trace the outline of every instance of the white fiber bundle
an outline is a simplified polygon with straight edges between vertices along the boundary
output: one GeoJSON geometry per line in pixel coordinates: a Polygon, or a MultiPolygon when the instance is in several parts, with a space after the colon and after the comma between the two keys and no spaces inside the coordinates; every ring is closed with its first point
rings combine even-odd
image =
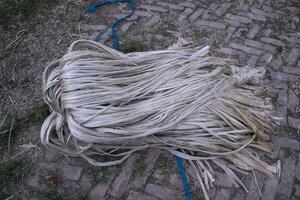
{"type": "Polygon", "coordinates": [[[206,190],[211,187],[214,180],[214,169],[222,170],[247,190],[234,171],[247,172],[254,170],[258,170],[268,175],[278,172],[277,168],[259,159],[256,152],[261,151],[270,153],[272,149],[269,143],[269,136],[277,125],[277,119],[272,116],[272,103],[265,95],[264,89],[260,84],[264,77],[266,71],[262,68],[251,69],[235,66],[230,60],[208,56],[208,47],[201,48],[189,47],[164,50],[124,54],[99,43],[83,40],[78,40],[71,45],[67,54],[61,59],[49,65],[45,71],[43,79],[44,99],[50,107],[52,113],[44,122],[41,132],[41,140],[44,145],[49,148],[70,156],[80,156],[95,166],[108,166],[121,163],[133,153],[146,148],[152,147],[166,150],[188,161],[194,172],[195,177],[199,180],[207,200],[208,196],[206,190]],[[111,162],[101,162],[101,156],[111,156],[111,162]]]}

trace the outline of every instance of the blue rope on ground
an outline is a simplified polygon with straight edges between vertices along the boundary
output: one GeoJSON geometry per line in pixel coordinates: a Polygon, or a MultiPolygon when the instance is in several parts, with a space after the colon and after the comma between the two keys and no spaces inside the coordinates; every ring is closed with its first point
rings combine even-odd
{"type": "MultiPolygon", "coordinates": [[[[108,4],[117,3],[128,3],[131,9],[131,13],[119,19],[113,23],[112,28],[112,33],[113,45],[115,49],[119,50],[120,46],[119,43],[119,39],[117,33],[117,27],[119,24],[121,22],[132,16],[134,14],[136,6],[136,1],[134,0],[104,0],[104,1],[94,4],[88,7],[85,12],[88,13],[92,13],[96,12],[97,8],[101,7],[108,4]]],[[[101,37],[101,34],[100,34],[96,37],[95,41],[99,42],[101,37]]]]}
{"type": "Polygon", "coordinates": [[[183,165],[182,159],[180,157],[176,156],[177,166],[178,164],[179,173],[182,179],[182,183],[184,187],[186,195],[186,200],[191,200],[190,186],[189,186],[186,175],[185,169],[183,165]]]}
{"type": "MultiPolygon", "coordinates": [[[[104,1],[96,3],[88,7],[85,12],[88,13],[95,13],[97,9],[98,8],[108,4],[115,3],[129,3],[129,5],[131,9],[131,13],[119,19],[113,23],[112,28],[112,37],[114,45],[115,50],[119,50],[120,46],[119,45],[119,39],[117,33],[117,27],[119,24],[121,22],[132,16],[134,14],[136,6],[136,1],[134,0],[104,0],[104,1]]],[[[178,164],[179,173],[182,179],[182,183],[184,187],[186,194],[186,200],[191,200],[191,196],[190,189],[187,179],[185,169],[183,165],[182,159],[180,157],[176,156],[177,166],[178,164]]],[[[99,42],[101,37],[101,34],[99,34],[94,41],[99,42]]]]}

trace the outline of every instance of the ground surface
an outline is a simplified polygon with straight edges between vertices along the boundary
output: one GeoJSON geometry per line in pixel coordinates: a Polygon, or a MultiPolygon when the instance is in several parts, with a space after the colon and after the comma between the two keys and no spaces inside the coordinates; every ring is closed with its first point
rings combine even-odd
{"type": "MultiPolygon", "coordinates": [[[[130,200],[145,199],[185,199],[174,157],[166,153],[150,150],[132,156],[123,165],[109,169],[93,168],[82,160],[70,159],[45,150],[39,143],[39,130],[44,114],[40,89],[42,73],[47,63],[62,56],[71,42],[80,38],[94,39],[99,32],[106,32],[116,17],[129,11],[125,5],[108,6],[93,14],[84,14],[84,8],[93,1],[69,1],[65,0],[50,9],[42,9],[28,20],[15,22],[0,30],[0,77],[1,119],[8,113],[18,126],[13,133],[18,135],[4,147],[10,150],[3,153],[3,160],[12,159],[0,166],[0,181],[1,199],[126,199],[130,200]]],[[[211,54],[238,59],[241,63],[255,67],[262,66],[267,67],[269,84],[280,92],[274,100],[278,116],[283,116],[281,127],[273,138],[276,148],[275,154],[269,162],[274,162],[279,158],[282,162],[282,171],[281,178],[269,178],[257,173],[256,174],[260,191],[256,189],[255,179],[245,176],[244,180],[249,189],[248,194],[240,188],[236,188],[222,172],[217,174],[216,188],[210,191],[210,198],[220,200],[232,199],[236,200],[273,199],[300,199],[300,168],[299,141],[300,109],[299,105],[300,89],[300,5],[298,0],[252,0],[228,1],[214,0],[196,1],[146,0],[138,1],[136,14],[129,21],[122,24],[119,31],[120,39],[124,50],[163,49],[175,42],[178,36],[191,40],[197,45],[211,44],[211,54]],[[263,193],[261,198],[259,192],[263,193]]],[[[203,199],[202,192],[193,186],[193,199],[203,199]]]]}

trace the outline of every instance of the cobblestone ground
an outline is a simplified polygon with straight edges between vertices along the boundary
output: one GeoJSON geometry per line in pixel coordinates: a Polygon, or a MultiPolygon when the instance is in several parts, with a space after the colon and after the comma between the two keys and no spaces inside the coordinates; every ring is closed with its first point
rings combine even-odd
{"type": "MultiPolygon", "coordinates": [[[[191,41],[197,45],[211,45],[211,54],[236,59],[241,63],[254,67],[263,66],[267,68],[269,85],[279,90],[278,96],[274,100],[277,114],[283,118],[281,127],[272,139],[276,149],[275,154],[264,158],[272,163],[279,158],[282,162],[282,171],[280,179],[276,177],[268,177],[256,172],[259,189],[251,174],[242,178],[249,189],[249,194],[232,184],[225,174],[216,172],[216,187],[209,191],[211,198],[217,200],[249,200],[262,199],[266,200],[277,199],[300,199],[300,166],[299,141],[300,109],[299,105],[300,89],[300,5],[299,0],[254,0],[226,1],[216,0],[196,1],[146,0],[139,2],[134,16],[120,26],[119,34],[122,42],[129,41],[141,41],[151,49],[163,49],[175,42],[179,36],[191,41]]],[[[136,200],[145,199],[149,200],[160,199],[172,200],[177,199],[185,199],[184,193],[173,155],[151,149],[129,158],[123,165],[106,169],[92,168],[79,159],[68,159],[45,150],[41,151],[41,156],[34,161],[37,171],[32,171],[26,180],[22,192],[24,199],[40,199],[41,193],[47,190],[47,185],[43,180],[54,183],[64,199],[119,199],[136,200]]],[[[68,42],[80,37],[92,39],[100,32],[105,32],[109,35],[109,28],[114,19],[130,11],[125,5],[110,6],[100,9],[94,14],[78,14],[69,28],[58,30],[58,36],[65,39],[63,47],[67,46],[68,42]]],[[[62,13],[73,12],[80,13],[89,2],[75,1],[58,7],[53,11],[61,16],[56,20],[65,20],[62,13]]],[[[203,199],[201,189],[192,186],[192,199],[203,199]]],[[[109,41],[105,37],[101,40],[109,45],[109,41]]],[[[55,44],[48,49],[56,49],[55,44]]]]}

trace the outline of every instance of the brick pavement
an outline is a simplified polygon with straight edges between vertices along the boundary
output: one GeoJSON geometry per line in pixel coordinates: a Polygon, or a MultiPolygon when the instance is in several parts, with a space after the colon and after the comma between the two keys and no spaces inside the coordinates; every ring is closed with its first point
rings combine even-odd
{"type": "MultiPolygon", "coordinates": [[[[136,13],[130,20],[122,24],[119,33],[121,40],[140,40],[147,44],[154,49],[164,48],[173,43],[178,35],[191,40],[198,45],[210,44],[212,54],[236,59],[241,63],[254,67],[263,66],[267,68],[268,74],[268,84],[278,90],[278,96],[274,99],[277,115],[283,118],[281,126],[277,133],[271,138],[276,145],[275,159],[279,158],[282,162],[282,171],[280,179],[276,177],[266,177],[260,174],[256,173],[262,195],[261,199],[267,200],[276,199],[300,199],[300,175],[299,134],[297,130],[300,125],[300,108],[299,104],[300,90],[299,84],[300,66],[300,6],[299,1],[271,0],[209,1],[196,1],[146,0],[139,1],[136,13]]],[[[99,183],[88,187],[83,187],[86,182],[86,171],[79,167],[71,167],[79,163],[70,163],[63,168],[64,177],[71,182],[75,182],[81,189],[86,191],[91,199],[125,199],[129,200],[142,199],[184,199],[184,194],[174,159],[169,155],[164,153],[160,154],[152,149],[129,158],[120,168],[112,172],[108,181],[99,183]],[[136,163],[141,163],[145,166],[140,174],[134,170],[136,163]],[[164,159],[169,159],[172,165],[165,163],[164,159]],[[70,170],[76,174],[76,176],[69,176],[70,170]]],[[[240,200],[245,199],[249,200],[260,199],[254,180],[247,176],[243,178],[249,190],[248,194],[243,190],[232,184],[226,175],[220,172],[217,177],[216,187],[209,192],[212,199],[221,200],[233,199],[240,200]]],[[[94,15],[87,20],[83,18],[81,22],[81,34],[92,38],[100,31],[108,30],[111,21],[100,20],[101,16],[94,15]]],[[[111,19],[126,13],[127,8],[123,6],[117,6],[117,13],[111,15],[111,19]]],[[[199,189],[193,187],[193,199],[202,199],[203,197],[199,189]]]]}

